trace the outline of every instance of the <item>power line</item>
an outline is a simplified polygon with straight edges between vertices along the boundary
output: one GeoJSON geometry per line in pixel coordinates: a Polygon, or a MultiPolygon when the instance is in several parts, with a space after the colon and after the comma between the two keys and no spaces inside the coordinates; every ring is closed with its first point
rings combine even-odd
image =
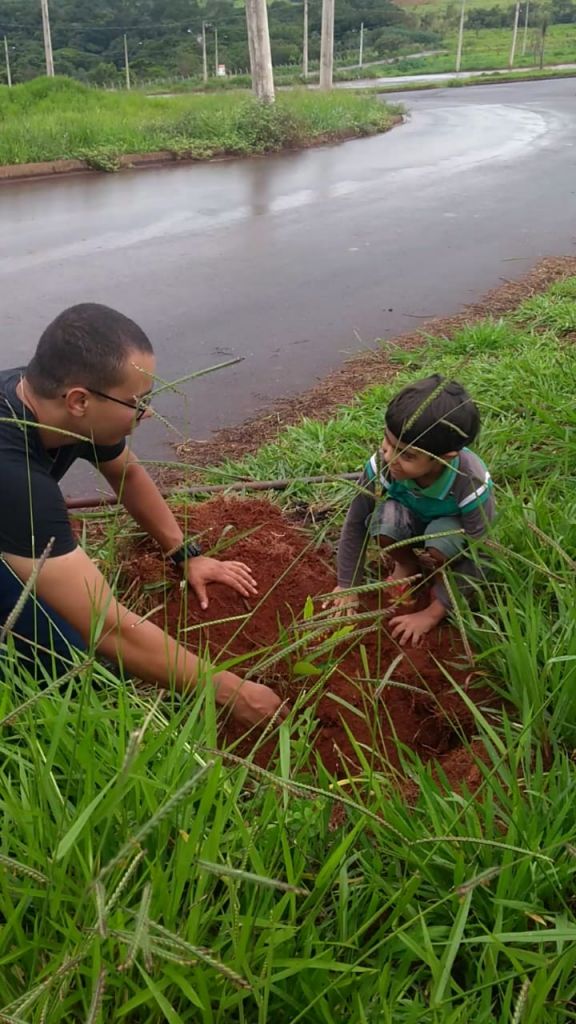
{"type": "MultiPolygon", "coordinates": [[[[196,24],[192,18],[185,21],[179,21],[157,22],[151,18],[149,23],[116,25],[76,22],[62,19],[62,27],[79,30],[83,29],[101,31],[107,31],[114,30],[122,33],[136,31],[145,27],[147,30],[154,31],[160,28],[183,28],[187,31],[200,31],[201,25],[201,20],[196,24]]],[[[8,27],[13,29],[20,27],[28,30],[31,21],[36,19],[32,15],[28,22],[12,22],[8,27]]],[[[245,23],[245,16],[243,12],[233,11],[234,17],[238,17],[238,23],[245,23]]],[[[58,24],[58,15],[52,12],[51,19],[52,25],[58,24]]],[[[223,17],[218,17],[219,23],[230,21],[228,13],[223,17]]],[[[0,21],[2,25],[6,24],[0,13],[0,21]]]]}

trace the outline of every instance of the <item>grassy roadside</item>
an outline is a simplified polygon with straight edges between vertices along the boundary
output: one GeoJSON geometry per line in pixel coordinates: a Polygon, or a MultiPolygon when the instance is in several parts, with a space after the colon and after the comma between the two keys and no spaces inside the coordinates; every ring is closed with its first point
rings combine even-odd
{"type": "MultiPolygon", "coordinates": [[[[534,68],[534,60],[527,61],[527,66],[514,71],[497,73],[491,70],[507,64],[507,57],[501,61],[491,58],[486,66],[482,60],[475,61],[474,65],[467,68],[457,77],[453,67],[455,59],[453,54],[437,66],[419,65],[400,60],[394,64],[380,64],[349,71],[334,71],[334,81],[339,83],[381,79],[419,74],[430,75],[437,73],[454,73],[455,77],[441,81],[393,83],[361,88],[363,93],[378,93],[436,88],[514,81],[526,81],[576,77],[576,69],[565,69],[548,66],[542,69],[534,68]],[[481,70],[482,75],[466,77],[466,71],[481,70]]],[[[210,83],[204,87],[194,80],[173,82],[160,86],[147,87],[146,95],[160,95],[168,91],[178,94],[221,92],[239,89],[250,90],[250,79],[246,76],[237,76],[224,80],[226,86],[210,83]]],[[[277,88],[305,87],[318,83],[318,74],[310,74],[306,80],[299,74],[275,76],[277,88]]],[[[573,54],[565,62],[571,62],[573,54]]]]}
{"type": "MultiPolygon", "coordinates": [[[[576,277],[526,301],[505,319],[475,323],[448,341],[432,338],[419,350],[397,354],[399,381],[367,390],[326,424],[307,420],[252,457],[207,474],[216,480],[357,469],[380,439],[384,403],[401,381],[438,369],[467,383],[482,408],[484,425],[478,449],[494,472],[500,509],[495,591],[474,620],[465,612],[465,630],[508,707],[474,713],[486,757],[478,762],[480,792],[448,793],[406,750],[401,756],[416,793],[409,810],[391,778],[373,770],[369,750],[357,751],[363,768],[339,786],[321,769],[315,781],[302,769],[314,720],[301,715],[281,728],[279,766],[274,776],[210,751],[217,745],[213,704],[206,689],[185,707],[157,704],[90,660],[80,669],[80,683],[40,692],[20,668],[21,685],[0,687],[0,914],[0,1009],[6,1020],[43,1021],[234,1024],[333,1024],[562,1024],[576,1019],[576,820],[575,719],[576,620],[573,607],[576,524],[573,371],[576,331],[576,277]]],[[[321,504],[338,523],[350,495],[350,488],[332,484],[324,489],[293,487],[283,501],[321,504]]],[[[113,551],[115,519],[106,527],[113,551]]]]}
{"type": "MultiPolygon", "coordinates": [[[[468,29],[464,34],[462,61],[462,71],[487,71],[506,68],[509,60],[511,41],[511,30],[501,29],[468,29]]],[[[445,52],[421,58],[400,58],[394,65],[384,64],[346,72],[336,71],[336,80],[418,74],[448,73],[454,70],[457,46],[457,34],[452,30],[445,38],[445,52]]],[[[545,63],[548,67],[565,63],[573,63],[576,41],[576,25],[551,25],[546,36],[545,63]]],[[[515,68],[538,68],[540,54],[535,30],[531,29],[528,35],[526,53],[522,55],[523,34],[519,39],[515,59],[515,68]]]]}
{"type": "MultiPolygon", "coordinates": [[[[515,58],[515,67],[521,73],[511,75],[510,80],[523,80],[544,77],[555,77],[554,65],[573,63],[576,43],[576,26],[568,24],[554,24],[547,31],[544,58],[545,66],[542,71],[537,70],[540,60],[540,49],[537,29],[529,27],[526,52],[522,54],[524,35],[523,26],[519,35],[515,58]]],[[[342,82],[420,74],[448,73],[454,71],[457,45],[456,31],[451,29],[445,36],[442,52],[422,57],[399,56],[392,62],[371,63],[361,68],[334,68],[334,82],[342,82]]],[[[461,72],[498,70],[508,67],[511,41],[511,29],[465,29],[461,72]]],[[[151,86],[146,90],[151,94],[166,91],[181,93],[196,91],[220,92],[237,88],[250,89],[251,79],[246,74],[221,79],[212,78],[206,85],[199,79],[180,80],[151,86]]],[[[314,69],[305,81],[298,68],[277,68],[274,73],[277,87],[313,85],[318,83],[318,72],[314,69]]],[[[574,75],[573,71],[563,73],[569,77],[574,75]]]]}
{"type": "Polygon", "coordinates": [[[381,83],[377,85],[359,88],[357,92],[361,94],[380,95],[393,94],[401,92],[426,91],[426,90],[502,84],[517,82],[563,79],[571,79],[576,77],[576,70],[562,70],[558,71],[548,70],[496,74],[489,72],[476,76],[448,78],[441,80],[406,82],[396,82],[392,84],[381,83]]]}
{"type": "Polygon", "coordinates": [[[321,141],[364,135],[386,130],[395,122],[392,110],[370,98],[297,92],[279,96],[276,105],[264,109],[243,93],[162,98],[149,98],[136,93],[110,93],[82,86],[71,79],[52,79],[40,79],[12,88],[0,87],[0,165],[14,164],[70,158],[84,159],[93,166],[113,171],[120,155],[165,150],[178,155],[206,159],[221,154],[248,155],[308,145],[321,141]]]}

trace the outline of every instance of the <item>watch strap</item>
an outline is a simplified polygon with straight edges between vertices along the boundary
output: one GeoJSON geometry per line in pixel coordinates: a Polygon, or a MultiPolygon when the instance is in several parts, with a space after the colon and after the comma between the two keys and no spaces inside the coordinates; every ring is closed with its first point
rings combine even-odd
{"type": "Polygon", "coordinates": [[[182,564],[190,558],[201,556],[201,547],[195,542],[190,540],[185,542],[177,548],[167,553],[167,557],[171,560],[173,564],[177,566],[182,564]]]}

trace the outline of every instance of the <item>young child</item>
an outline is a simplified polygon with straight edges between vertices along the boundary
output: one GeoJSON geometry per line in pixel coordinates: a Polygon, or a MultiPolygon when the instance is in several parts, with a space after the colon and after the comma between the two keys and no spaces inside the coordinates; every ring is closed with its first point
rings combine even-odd
{"type": "MultiPolygon", "coordinates": [[[[467,552],[467,539],[483,537],[494,516],[493,484],[485,465],[467,446],[478,434],[480,423],[478,409],[463,386],[436,374],[406,387],[391,400],[386,412],[386,432],[380,449],[365,466],[358,493],[352,502],[341,533],[337,561],[338,584],[332,598],[333,605],[346,612],[357,606],[357,595],[338,595],[342,590],[362,584],[367,541],[375,537],[395,565],[390,579],[401,580],[423,571],[414,548],[424,548],[433,569],[423,574],[432,581],[429,602],[423,610],[397,614],[390,621],[391,635],[402,645],[411,643],[415,645],[450,612],[451,601],[439,570],[447,565],[455,576],[459,591],[466,596],[473,588],[470,581],[482,577],[477,565],[467,552]],[[390,547],[414,538],[414,544],[390,547]]],[[[410,586],[400,584],[387,590],[398,600],[399,607],[407,599],[410,586]]]]}

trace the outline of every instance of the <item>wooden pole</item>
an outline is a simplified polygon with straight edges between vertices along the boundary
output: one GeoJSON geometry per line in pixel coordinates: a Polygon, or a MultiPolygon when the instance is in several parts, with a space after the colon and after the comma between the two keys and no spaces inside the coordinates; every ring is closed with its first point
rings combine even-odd
{"type": "Polygon", "coordinates": [[[124,51],[125,69],[126,89],[130,90],[131,86],[130,77],[129,60],[128,55],[127,36],[128,35],[124,34],[124,51]]]}
{"type": "Polygon", "coordinates": [[[253,88],[256,96],[261,102],[269,104],[274,102],[275,96],[268,19],[267,4],[266,0],[246,0],[246,10],[253,88]]]}
{"type": "Polygon", "coordinates": [[[45,55],[46,71],[47,76],[54,77],[54,66],[49,15],[48,4],[48,0],[41,0],[41,6],[44,44],[45,55]]]}
{"type": "Polygon", "coordinates": [[[308,75],[309,56],[308,39],[308,0],[303,0],[303,75],[306,79],[308,75]]]}
{"type": "Polygon", "coordinates": [[[465,22],[465,10],[466,0],[462,0],[459,27],[456,61],[456,73],[460,72],[462,59],[464,26],[465,22]]]}
{"type": "Polygon", "coordinates": [[[364,36],[364,24],[362,21],[360,29],[359,59],[359,66],[362,67],[363,65],[364,36]]]}
{"type": "Polygon", "coordinates": [[[520,0],[517,0],[516,4],[515,13],[513,33],[509,62],[509,66],[511,69],[514,65],[516,46],[517,40],[520,6],[520,0]]]}
{"type": "Polygon", "coordinates": [[[331,90],[333,85],[334,32],[334,0],[323,0],[322,7],[321,45],[320,68],[320,89],[325,90],[331,90]]]}
{"type": "Polygon", "coordinates": [[[524,57],[526,53],[527,45],[528,28],[529,12],[529,0],[526,0],[525,16],[524,25],[523,41],[522,50],[522,56],[524,57]]]}
{"type": "Polygon", "coordinates": [[[206,83],[208,80],[207,50],[206,47],[206,22],[202,20],[202,46],[203,68],[203,81],[206,83]]]}
{"type": "Polygon", "coordinates": [[[6,68],[6,74],[8,88],[12,86],[10,62],[9,54],[8,43],[6,35],[4,37],[5,62],[6,68]]]}
{"type": "MultiPolygon", "coordinates": [[[[361,479],[362,474],[358,472],[329,475],[321,475],[291,478],[283,478],[264,481],[238,481],[226,484],[204,485],[200,484],[185,488],[180,488],[176,490],[162,491],[164,497],[190,496],[196,494],[218,494],[230,491],[246,491],[284,490],[292,483],[321,484],[344,481],[356,482],[361,479]]],[[[114,496],[106,496],[100,495],[66,499],[66,505],[69,510],[113,506],[118,504],[118,498],[114,496]]]]}

